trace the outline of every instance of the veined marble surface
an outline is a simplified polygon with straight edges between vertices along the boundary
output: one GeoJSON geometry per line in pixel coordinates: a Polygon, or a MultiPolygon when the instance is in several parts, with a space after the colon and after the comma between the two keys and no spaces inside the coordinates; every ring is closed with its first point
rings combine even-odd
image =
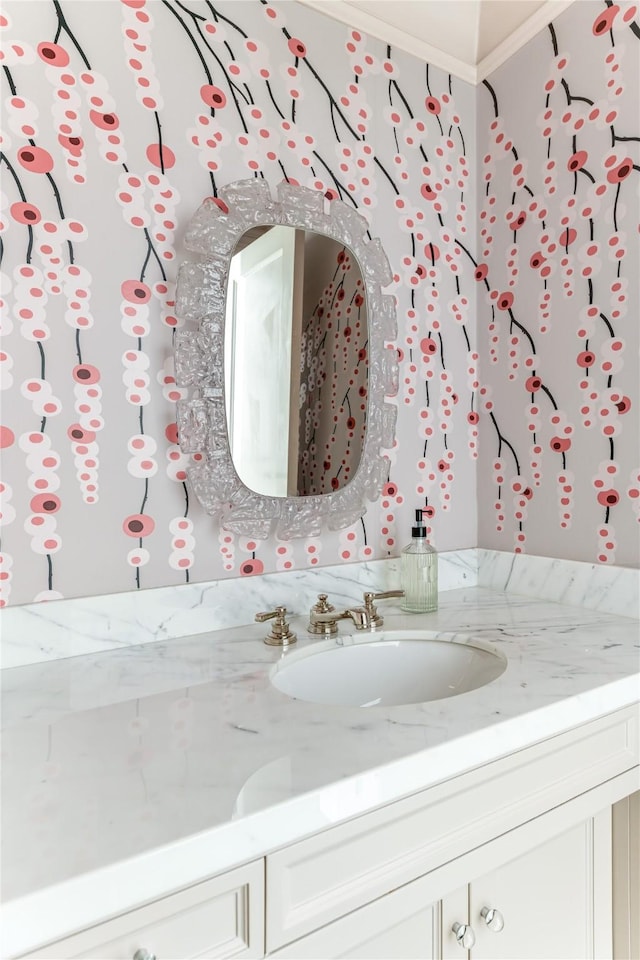
{"type": "Polygon", "coordinates": [[[640,569],[629,568],[561,559],[500,552],[478,548],[478,585],[559,602],[619,615],[638,618],[640,614],[640,569]]]}
{"type": "MultiPolygon", "coordinates": [[[[9,668],[197,634],[252,623],[256,612],[284,604],[292,614],[301,614],[315,603],[318,593],[327,593],[337,608],[360,604],[364,590],[382,591],[399,587],[399,558],[384,560],[291,571],[217,581],[10,607],[0,611],[0,668],[9,668]]],[[[519,593],[625,616],[639,617],[640,570],[471,548],[439,554],[439,592],[477,584],[508,592],[519,593]]]]}
{"type": "MultiPolygon", "coordinates": [[[[9,668],[61,658],[99,652],[119,647],[170,639],[252,623],[258,610],[271,610],[284,604],[291,613],[303,614],[316,602],[318,593],[326,593],[337,608],[361,604],[364,590],[382,591],[399,587],[399,559],[392,559],[289,571],[246,577],[11,607],[0,611],[0,666],[9,668]]],[[[475,548],[439,554],[439,591],[477,584],[477,562],[475,548]]]]}
{"type": "Polygon", "coordinates": [[[285,657],[317,642],[305,634],[306,618],[291,618],[299,643],[285,651],[263,645],[266,623],[7,670],[2,675],[3,956],[12,956],[256,857],[295,840],[638,701],[640,650],[637,621],[477,587],[443,592],[436,614],[406,615],[387,607],[386,630],[421,626],[437,634],[479,639],[508,658],[507,670],[489,685],[450,699],[408,706],[361,708],[326,707],[289,699],[270,685],[269,671],[285,657]]]}

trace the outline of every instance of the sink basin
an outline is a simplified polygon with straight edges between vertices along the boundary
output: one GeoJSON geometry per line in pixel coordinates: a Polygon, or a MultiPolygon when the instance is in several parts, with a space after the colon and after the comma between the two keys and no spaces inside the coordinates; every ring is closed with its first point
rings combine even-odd
{"type": "Polygon", "coordinates": [[[468,692],[493,681],[505,671],[508,662],[501,654],[479,641],[458,637],[451,639],[423,630],[397,630],[383,632],[366,638],[346,637],[318,643],[303,650],[287,654],[271,671],[271,682],[278,690],[292,698],[320,704],[367,707],[409,704],[442,699],[468,692]]]}

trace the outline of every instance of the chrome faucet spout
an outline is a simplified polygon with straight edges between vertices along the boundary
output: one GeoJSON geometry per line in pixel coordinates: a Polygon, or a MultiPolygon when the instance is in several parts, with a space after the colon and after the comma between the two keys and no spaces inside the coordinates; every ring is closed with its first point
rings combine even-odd
{"type": "Polygon", "coordinates": [[[315,610],[311,610],[310,615],[309,632],[326,636],[335,635],[337,632],[337,621],[350,618],[358,630],[365,629],[369,626],[369,620],[366,607],[357,607],[338,612],[335,611],[319,613],[315,610]]]}
{"type": "Polygon", "coordinates": [[[316,624],[329,624],[338,620],[344,619],[349,615],[347,611],[341,613],[331,612],[318,614],[312,611],[310,615],[310,622],[316,624]]]}
{"type": "Polygon", "coordinates": [[[357,607],[355,608],[348,609],[344,612],[346,617],[350,618],[353,622],[357,630],[362,630],[370,628],[370,621],[367,609],[366,607],[357,607]]]}
{"type": "Polygon", "coordinates": [[[346,612],[340,613],[336,612],[333,608],[325,612],[319,612],[316,608],[312,608],[310,612],[308,632],[312,634],[327,637],[335,636],[338,632],[337,627],[337,621],[347,617],[346,612]]]}

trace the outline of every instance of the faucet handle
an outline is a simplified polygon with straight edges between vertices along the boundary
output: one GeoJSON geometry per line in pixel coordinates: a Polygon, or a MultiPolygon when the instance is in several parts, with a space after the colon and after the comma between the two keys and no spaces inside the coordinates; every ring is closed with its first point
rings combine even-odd
{"type": "Polygon", "coordinates": [[[285,606],[277,606],[274,611],[256,613],[255,618],[256,622],[264,622],[271,619],[275,620],[271,631],[264,639],[264,643],[268,645],[285,646],[292,644],[296,642],[296,634],[290,631],[289,625],[285,619],[287,611],[285,606]]]}
{"type": "Polygon", "coordinates": [[[396,589],[377,593],[369,591],[364,593],[364,605],[366,613],[366,617],[369,629],[374,629],[383,625],[383,618],[378,615],[374,601],[379,600],[393,598],[398,598],[404,596],[404,590],[400,589],[396,589]]]}
{"type": "Polygon", "coordinates": [[[376,593],[374,592],[365,592],[364,596],[365,604],[374,600],[393,598],[399,598],[404,596],[404,590],[400,589],[390,590],[376,593]]]}

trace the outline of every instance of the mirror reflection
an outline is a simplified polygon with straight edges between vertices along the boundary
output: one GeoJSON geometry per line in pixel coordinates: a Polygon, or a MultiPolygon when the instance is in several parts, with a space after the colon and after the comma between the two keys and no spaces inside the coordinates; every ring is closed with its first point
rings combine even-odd
{"type": "Polygon", "coordinates": [[[317,495],[339,490],[351,480],[359,465],[365,437],[368,381],[368,338],[365,287],[358,263],[350,249],[327,236],[285,226],[256,226],[241,236],[231,261],[226,298],[225,343],[225,391],[227,424],[234,467],[243,484],[258,494],[277,497],[317,495]]]}

